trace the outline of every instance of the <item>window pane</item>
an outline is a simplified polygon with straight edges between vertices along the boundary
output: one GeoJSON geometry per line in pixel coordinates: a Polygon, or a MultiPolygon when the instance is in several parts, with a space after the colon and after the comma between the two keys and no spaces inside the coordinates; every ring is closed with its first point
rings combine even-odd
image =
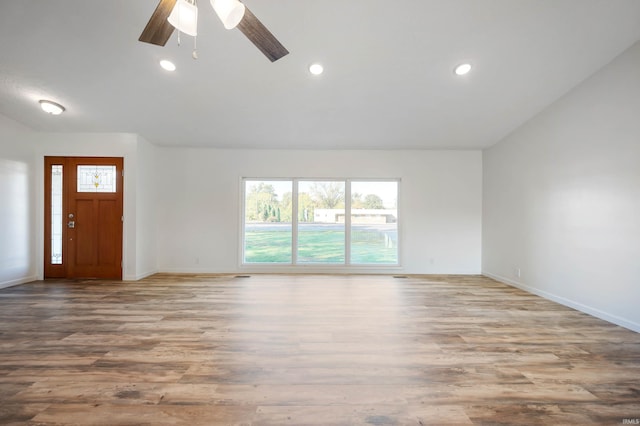
{"type": "Polygon", "coordinates": [[[101,192],[116,193],[116,165],[99,166],[77,165],[77,192],[101,192]]]}
{"type": "Polygon", "coordinates": [[[51,264],[62,264],[62,228],[63,224],[62,209],[62,181],[63,165],[52,165],[51,168],[51,264]]]}
{"type": "Polygon", "coordinates": [[[376,180],[368,182],[351,182],[351,264],[398,264],[398,239],[397,224],[398,218],[397,209],[398,181],[381,182],[376,180]]]}
{"type": "Polygon", "coordinates": [[[244,263],[292,263],[292,181],[250,181],[246,180],[245,185],[244,263]]]}
{"type": "Polygon", "coordinates": [[[345,181],[300,181],[298,185],[298,248],[297,259],[299,263],[327,263],[332,264],[345,262],[345,227],[344,223],[345,211],[345,181]]]}

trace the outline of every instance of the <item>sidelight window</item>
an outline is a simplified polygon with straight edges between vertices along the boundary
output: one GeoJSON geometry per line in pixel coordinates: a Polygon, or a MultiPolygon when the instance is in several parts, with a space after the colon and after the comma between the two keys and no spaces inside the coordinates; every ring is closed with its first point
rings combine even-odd
{"type": "Polygon", "coordinates": [[[51,215],[51,265],[62,265],[62,238],[63,216],[63,165],[52,165],[51,168],[51,215]]]}

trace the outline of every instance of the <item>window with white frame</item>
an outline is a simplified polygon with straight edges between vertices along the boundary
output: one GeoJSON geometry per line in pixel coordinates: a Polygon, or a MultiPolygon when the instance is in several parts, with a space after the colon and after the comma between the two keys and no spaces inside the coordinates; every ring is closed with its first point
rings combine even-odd
{"type": "Polygon", "coordinates": [[[243,183],[243,197],[242,264],[318,265],[399,265],[398,236],[398,205],[399,179],[270,179],[244,178],[243,183]]]}

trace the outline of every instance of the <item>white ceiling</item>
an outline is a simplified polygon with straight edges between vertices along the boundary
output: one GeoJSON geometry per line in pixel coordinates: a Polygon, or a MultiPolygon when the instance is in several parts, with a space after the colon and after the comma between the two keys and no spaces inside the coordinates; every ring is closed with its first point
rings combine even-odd
{"type": "Polygon", "coordinates": [[[158,0],[120,0],[98,1],[76,0],[21,0],[0,2],[0,113],[42,132],[134,132],[156,144],[168,146],[205,146],[231,148],[369,149],[434,148],[483,148],[495,143],[640,39],[640,0],[244,0],[246,4],[292,53],[272,64],[237,30],[225,31],[207,0],[201,0],[197,60],[191,59],[192,38],[184,35],[178,48],[175,33],[164,48],[137,41],[158,0]],[[37,99],[48,98],[66,105],[67,111],[59,117],[50,116],[39,110],[37,99]],[[466,60],[475,65],[471,74],[461,78],[453,75],[453,66],[466,60]],[[326,72],[320,77],[311,76],[306,69],[313,60],[323,62],[326,72]],[[165,57],[174,61],[179,69],[172,74],[162,70],[157,62],[165,57]]]}

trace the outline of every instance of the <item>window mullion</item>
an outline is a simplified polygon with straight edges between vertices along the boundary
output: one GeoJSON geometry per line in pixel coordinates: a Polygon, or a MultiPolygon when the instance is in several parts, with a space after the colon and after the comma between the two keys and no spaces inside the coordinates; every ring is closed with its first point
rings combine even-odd
{"type": "Polygon", "coordinates": [[[292,254],[292,265],[297,265],[298,255],[298,222],[299,218],[298,213],[298,179],[294,179],[292,182],[292,240],[291,244],[292,254]]]}
{"type": "Polygon", "coordinates": [[[345,182],[345,264],[350,266],[351,262],[351,180],[347,179],[345,182]]]}

